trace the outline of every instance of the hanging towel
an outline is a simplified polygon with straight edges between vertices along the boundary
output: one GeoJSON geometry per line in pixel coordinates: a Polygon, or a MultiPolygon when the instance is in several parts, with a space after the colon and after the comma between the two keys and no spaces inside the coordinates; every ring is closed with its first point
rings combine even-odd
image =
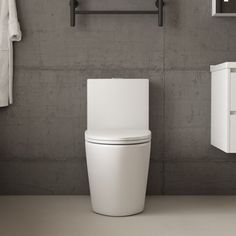
{"type": "Polygon", "coordinates": [[[13,41],[21,41],[21,33],[17,15],[16,5],[15,0],[1,0],[0,3],[0,107],[7,106],[13,102],[12,92],[13,86],[13,41]]]}

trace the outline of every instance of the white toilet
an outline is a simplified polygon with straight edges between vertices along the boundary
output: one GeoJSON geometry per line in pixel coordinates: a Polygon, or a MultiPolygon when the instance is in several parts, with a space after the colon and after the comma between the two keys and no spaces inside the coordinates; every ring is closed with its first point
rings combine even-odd
{"type": "Polygon", "coordinates": [[[87,131],[85,132],[86,154],[92,206],[94,212],[105,215],[114,216],[124,216],[140,213],[144,208],[150,156],[151,138],[151,133],[149,130],[149,79],[88,79],[87,84],[87,131]]]}

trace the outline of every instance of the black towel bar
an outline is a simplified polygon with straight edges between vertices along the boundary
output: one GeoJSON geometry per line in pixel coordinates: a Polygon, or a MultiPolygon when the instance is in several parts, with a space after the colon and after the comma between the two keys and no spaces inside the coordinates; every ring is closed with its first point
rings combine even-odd
{"type": "Polygon", "coordinates": [[[75,15],[78,14],[158,14],[158,24],[159,26],[163,26],[163,8],[164,4],[163,0],[157,0],[155,3],[157,10],[148,11],[134,10],[135,11],[129,10],[125,11],[121,10],[82,10],[77,10],[75,9],[79,7],[79,3],[78,0],[70,0],[70,24],[73,28],[75,25],[75,15]]]}

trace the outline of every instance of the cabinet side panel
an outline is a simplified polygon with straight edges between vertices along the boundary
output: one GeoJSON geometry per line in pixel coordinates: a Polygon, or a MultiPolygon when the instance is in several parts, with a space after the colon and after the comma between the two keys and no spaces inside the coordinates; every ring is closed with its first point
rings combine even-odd
{"type": "Polygon", "coordinates": [[[229,130],[230,136],[229,134],[230,140],[230,152],[232,153],[236,153],[236,75],[235,71],[232,71],[230,74],[230,121],[229,130]]]}
{"type": "Polygon", "coordinates": [[[215,16],[216,12],[217,14],[216,7],[216,1],[218,0],[212,0],[212,16],[215,16]]]}
{"type": "Polygon", "coordinates": [[[236,153],[236,114],[232,114],[234,115],[230,115],[230,132],[229,130],[230,134],[230,153],[236,153]]]}
{"type": "Polygon", "coordinates": [[[224,151],[227,152],[229,151],[228,144],[228,126],[229,120],[228,122],[229,114],[229,106],[228,102],[229,98],[228,83],[229,78],[228,77],[228,70],[219,70],[221,71],[212,72],[211,83],[211,144],[224,151]]]}

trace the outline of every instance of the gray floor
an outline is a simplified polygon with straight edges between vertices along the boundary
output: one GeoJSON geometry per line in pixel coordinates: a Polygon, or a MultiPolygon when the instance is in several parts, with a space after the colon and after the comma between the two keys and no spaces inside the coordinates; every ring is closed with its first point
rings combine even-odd
{"type": "Polygon", "coordinates": [[[0,236],[90,236],[94,235],[99,236],[117,236],[133,236],[150,236],[154,235],[169,236],[201,236],[205,235],[210,236],[235,235],[236,229],[236,196],[220,196],[216,197],[198,196],[180,196],[148,197],[145,211],[139,215],[128,217],[107,217],[91,213],[89,197],[85,196],[2,196],[0,199],[0,236]]]}

